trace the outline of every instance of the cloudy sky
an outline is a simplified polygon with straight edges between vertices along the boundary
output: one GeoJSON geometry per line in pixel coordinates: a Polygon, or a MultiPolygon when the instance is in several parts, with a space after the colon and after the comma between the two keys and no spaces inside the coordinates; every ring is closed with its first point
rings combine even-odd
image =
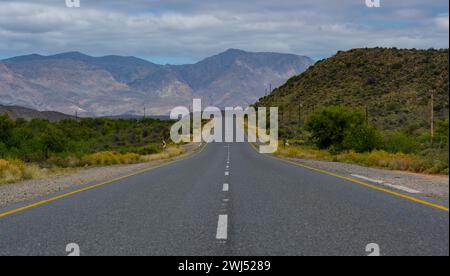
{"type": "Polygon", "coordinates": [[[175,0],[81,0],[81,8],[67,8],[64,0],[0,0],[0,58],[32,53],[49,54],[70,51],[79,51],[96,56],[113,54],[138,56],[159,63],[190,63],[232,47],[252,51],[265,51],[301,54],[317,59],[331,56],[339,50],[361,47],[438,48],[448,48],[449,30],[448,0],[381,0],[381,8],[368,8],[363,0],[175,0]]]}

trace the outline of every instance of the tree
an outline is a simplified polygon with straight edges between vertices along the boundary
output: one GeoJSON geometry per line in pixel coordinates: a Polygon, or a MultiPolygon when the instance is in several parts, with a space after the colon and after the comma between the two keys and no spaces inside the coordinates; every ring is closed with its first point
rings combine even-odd
{"type": "Polygon", "coordinates": [[[2,142],[6,144],[7,140],[10,138],[12,130],[13,130],[14,126],[14,121],[6,114],[2,115],[0,115],[0,142],[2,142]]]}
{"type": "Polygon", "coordinates": [[[30,127],[26,126],[16,127],[12,132],[11,136],[9,140],[9,145],[8,154],[13,157],[19,158],[26,162],[38,161],[42,161],[44,157],[43,156],[42,144],[40,142],[36,137],[36,135],[30,127]]]}
{"type": "Polygon", "coordinates": [[[345,137],[345,132],[352,127],[361,125],[365,123],[364,113],[340,106],[333,106],[331,107],[325,108],[315,111],[308,119],[305,126],[305,129],[310,132],[312,141],[321,149],[327,149],[331,147],[337,148],[341,148],[345,137]]]}
{"type": "Polygon", "coordinates": [[[46,127],[45,131],[42,131],[39,136],[39,140],[40,140],[43,146],[44,156],[45,154],[45,159],[49,159],[49,153],[52,152],[56,153],[64,151],[66,143],[67,142],[62,132],[54,126],[50,124],[49,123],[46,127]]]}
{"type": "Polygon", "coordinates": [[[342,148],[345,150],[353,150],[360,153],[365,152],[369,152],[376,149],[380,148],[382,144],[383,138],[382,134],[374,127],[366,123],[356,126],[349,128],[351,129],[346,130],[342,148]]]}
{"type": "Polygon", "coordinates": [[[384,149],[389,152],[393,153],[397,153],[399,152],[409,154],[413,153],[417,153],[420,147],[419,141],[413,136],[403,132],[396,131],[391,133],[386,134],[385,144],[384,149]]]}
{"type": "Polygon", "coordinates": [[[5,157],[7,153],[7,149],[5,144],[1,142],[0,143],[0,158],[4,158],[5,157]]]}
{"type": "Polygon", "coordinates": [[[436,139],[439,143],[439,146],[442,148],[448,148],[449,142],[449,120],[448,118],[446,119],[437,121],[436,126],[436,139]]]}
{"type": "Polygon", "coordinates": [[[308,119],[306,125],[306,130],[310,132],[312,141],[321,149],[333,149],[333,151],[352,150],[360,152],[370,151],[378,147],[381,142],[381,134],[372,126],[367,123],[363,112],[356,110],[340,106],[332,106],[314,112],[308,119]]]}

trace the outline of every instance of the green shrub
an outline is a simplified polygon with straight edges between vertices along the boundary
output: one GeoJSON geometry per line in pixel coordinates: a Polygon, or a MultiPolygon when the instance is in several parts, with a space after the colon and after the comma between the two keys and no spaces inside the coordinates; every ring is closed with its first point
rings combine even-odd
{"type": "Polygon", "coordinates": [[[10,135],[11,135],[11,131],[12,131],[14,127],[14,123],[7,114],[3,114],[5,115],[0,115],[0,142],[6,142],[10,135]]]}
{"type": "Polygon", "coordinates": [[[349,129],[345,132],[345,136],[343,142],[343,149],[348,150],[353,150],[359,153],[365,152],[369,152],[375,149],[379,149],[381,147],[383,140],[382,134],[374,127],[367,124],[361,124],[363,125],[353,127],[349,129]]]}
{"type": "Polygon", "coordinates": [[[384,148],[389,152],[394,153],[395,153],[399,152],[408,154],[411,153],[417,153],[420,148],[420,146],[417,140],[411,136],[409,136],[401,132],[394,132],[386,135],[385,144],[384,148]]]}
{"type": "Polygon", "coordinates": [[[143,147],[139,149],[134,153],[137,153],[141,155],[147,155],[159,153],[161,151],[159,147],[155,145],[151,145],[143,147]]]}
{"type": "Polygon", "coordinates": [[[0,143],[0,158],[5,158],[7,153],[7,149],[5,144],[1,142],[0,143]]]}
{"type": "Polygon", "coordinates": [[[311,138],[314,144],[321,149],[330,149],[334,154],[344,150],[353,150],[360,152],[370,151],[374,149],[379,148],[382,140],[381,135],[376,128],[366,123],[364,114],[360,111],[340,106],[335,106],[322,109],[313,113],[308,119],[306,125],[306,130],[311,133],[311,138]]]}
{"type": "Polygon", "coordinates": [[[42,144],[45,157],[45,159],[48,159],[50,152],[57,153],[61,152],[65,150],[65,146],[67,142],[63,132],[54,126],[50,124],[47,124],[42,131],[38,137],[38,138],[42,144]]]}
{"type": "Polygon", "coordinates": [[[436,134],[435,140],[437,145],[441,148],[447,148],[448,150],[449,144],[449,120],[448,118],[444,120],[438,120],[436,123],[436,131],[435,136],[436,134]]]}
{"type": "Polygon", "coordinates": [[[364,116],[361,112],[357,112],[341,106],[333,106],[314,112],[308,119],[305,126],[306,130],[311,133],[311,138],[316,145],[321,149],[327,149],[332,146],[336,148],[341,148],[345,136],[345,132],[350,129],[354,125],[361,125],[364,121],[364,116]]]}

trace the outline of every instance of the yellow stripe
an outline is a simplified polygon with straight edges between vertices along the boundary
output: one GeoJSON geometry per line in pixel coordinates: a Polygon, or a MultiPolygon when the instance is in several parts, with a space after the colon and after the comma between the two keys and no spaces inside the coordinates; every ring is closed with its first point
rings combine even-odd
{"type": "MultiPolygon", "coordinates": [[[[335,177],[341,179],[349,181],[369,188],[380,191],[399,197],[418,203],[436,208],[449,213],[449,208],[441,205],[436,204],[419,199],[396,192],[370,184],[351,178],[343,176],[330,172],[320,169],[309,166],[294,162],[281,158],[276,157],[271,155],[267,155],[271,158],[277,160],[297,166],[335,177]]],[[[250,144],[254,150],[259,151],[254,144],[250,143],[250,144]]]]}
{"type": "Polygon", "coordinates": [[[86,187],[70,192],[57,196],[47,199],[22,207],[9,211],[0,214],[0,218],[30,209],[37,206],[41,205],[58,200],[64,198],[86,191],[102,186],[137,175],[159,168],[178,162],[185,160],[194,156],[202,152],[206,148],[207,144],[205,144],[199,151],[193,154],[180,159],[168,162],[161,165],[146,169],[141,170],[127,175],[109,180],[86,187]]]}

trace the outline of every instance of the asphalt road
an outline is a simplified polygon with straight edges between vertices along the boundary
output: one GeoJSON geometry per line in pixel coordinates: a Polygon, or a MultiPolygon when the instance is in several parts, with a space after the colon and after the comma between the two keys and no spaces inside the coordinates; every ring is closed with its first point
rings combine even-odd
{"type": "Polygon", "coordinates": [[[276,160],[258,153],[247,143],[217,143],[209,145],[200,153],[191,158],[89,190],[78,193],[0,218],[0,255],[66,255],[66,244],[75,243],[79,246],[81,255],[245,255],[367,255],[366,246],[372,243],[378,244],[381,255],[449,255],[449,221],[448,212],[366,187],[352,182],[276,160]]]}

